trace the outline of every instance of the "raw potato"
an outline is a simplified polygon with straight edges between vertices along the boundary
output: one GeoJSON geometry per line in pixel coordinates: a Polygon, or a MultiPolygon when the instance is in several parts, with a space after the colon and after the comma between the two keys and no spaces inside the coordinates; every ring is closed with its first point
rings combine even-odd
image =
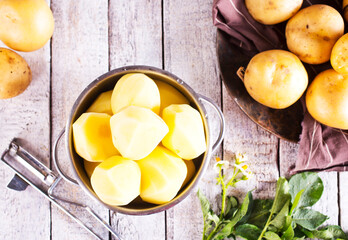
{"type": "Polygon", "coordinates": [[[344,75],[339,73],[332,69],[324,71],[317,75],[309,87],[307,91],[306,98],[306,104],[308,111],[314,119],[321,123],[331,127],[343,129],[348,129],[348,75],[344,75]]]}
{"type": "Polygon", "coordinates": [[[246,69],[244,77],[244,84],[251,97],[260,103],[270,108],[281,109],[288,107],[297,101],[301,97],[308,85],[308,75],[303,65],[297,56],[288,51],[280,50],[269,50],[260,53],[254,56],[249,63],[246,69]]]}
{"type": "Polygon", "coordinates": [[[106,113],[112,116],[113,114],[111,107],[111,102],[112,90],[106,92],[104,92],[100,94],[97,98],[87,110],[86,112],[87,112],[106,113]]]}
{"type": "Polygon", "coordinates": [[[167,202],[171,200],[176,196],[182,185],[187,174],[187,168],[185,164],[182,159],[164,147],[158,146],[152,153],[145,158],[138,161],[137,162],[141,170],[141,187],[140,196],[142,200],[151,203],[158,204],[162,204],[167,202]]]}
{"type": "Polygon", "coordinates": [[[193,161],[189,160],[184,160],[185,165],[186,163],[187,170],[187,174],[185,179],[182,185],[183,188],[192,178],[196,172],[196,168],[193,161]]]}
{"type": "Polygon", "coordinates": [[[295,15],[300,8],[302,4],[303,0],[245,0],[246,7],[251,15],[255,20],[259,22],[267,25],[271,25],[283,22],[295,15]]]}
{"type": "Polygon", "coordinates": [[[342,6],[343,12],[343,16],[346,21],[348,21],[348,0],[343,0],[342,6]]]}
{"type": "Polygon", "coordinates": [[[164,109],[162,115],[164,122],[168,125],[169,130],[168,134],[163,138],[162,143],[165,147],[169,149],[185,160],[190,160],[195,158],[199,156],[206,151],[206,147],[205,134],[202,119],[200,113],[194,108],[187,104],[172,104],[164,109]]]}
{"type": "Polygon", "coordinates": [[[119,153],[113,144],[112,139],[110,125],[110,115],[103,113],[83,113],[73,124],[73,134],[74,146],[76,151],[80,156],[86,160],[94,162],[101,162],[110,157],[115,155],[119,155],[119,153]]]}
{"type": "Polygon", "coordinates": [[[118,150],[122,156],[134,160],[138,160],[144,158],[154,150],[168,132],[168,128],[164,121],[159,116],[149,109],[135,106],[129,106],[111,117],[110,122],[112,134],[112,138],[114,145],[118,150]]]}
{"type": "Polygon", "coordinates": [[[121,206],[126,205],[136,198],[140,194],[141,172],[139,167],[137,163],[131,160],[124,158],[120,156],[115,156],[106,160],[98,165],[95,169],[91,177],[91,184],[95,192],[102,201],[108,204],[116,206],[121,206]]]}
{"type": "Polygon", "coordinates": [[[30,68],[25,60],[21,56],[14,52],[8,49],[4,48],[0,48],[0,99],[12,98],[20,94],[27,88],[31,81],[32,77],[30,68]]]}
{"type": "Polygon", "coordinates": [[[160,94],[157,86],[153,80],[144,74],[140,73],[134,73],[132,74],[127,74],[121,77],[115,86],[112,94],[111,103],[112,110],[114,114],[118,113],[120,111],[124,108],[129,106],[133,106],[144,107],[152,110],[157,114],[159,114],[160,106],[160,94]]]}
{"type": "Polygon", "coordinates": [[[333,69],[340,73],[344,74],[348,74],[348,34],[345,34],[336,42],[332,50],[330,59],[333,69]]]}
{"type": "Polygon", "coordinates": [[[331,50],[335,43],[344,33],[344,22],[342,17],[338,11],[327,5],[318,4],[302,9],[294,16],[289,20],[286,26],[286,39],[289,50],[299,57],[304,62],[311,64],[320,64],[326,62],[330,59],[331,50]]]}
{"type": "Polygon", "coordinates": [[[83,162],[84,160],[84,167],[88,177],[91,178],[91,176],[94,170],[100,163],[101,162],[94,162],[88,161],[84,159],[83,162]]]}
{"type": "Polygon", "coordinates": [[[163,109],[172,104],[189,104],[189,102],[186,97],[182,94],[175,88],[169,84],[162,81],[156,81],[155,79],[155,82],[159,90],[160,94],[161,103],[160,108],[160,114],[162,113],[163,109]]]}
{"type": "Polygon", "coordinates": [[[50,9],[45,0],[2,0],[0,3],[0,39],[9,47],[15,50],[28,52],[36,50],[44,46],[52,36],[54,28],[54,21],[51,9],[50,9]]]}

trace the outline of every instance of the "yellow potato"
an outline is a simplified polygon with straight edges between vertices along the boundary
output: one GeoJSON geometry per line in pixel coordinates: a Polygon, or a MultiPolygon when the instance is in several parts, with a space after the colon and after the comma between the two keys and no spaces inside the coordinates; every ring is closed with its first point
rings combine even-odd
{"type": "Polygon", "coordinates": [[[348,34],[345,34],[337,41],[332,49],[330,60],[333,69],[340,73],[344,74],[348,74],[348,34]]]}
{"type": "Polygon", "coordinates": [[[187,170],[187,174],[185,179],[182,185],[182,187],[186,185],[192,178],[196,172],[196,168],[194,162],[190,160],[184,160],[185,165],[186,163],[187,170]]]}
{"type": "Polygon", "coordinates": [[[20,94],[27,88],[31,81],[32,77],[31,70],[27,63],[21,56],[14,52],[8,49],[4,48],[0,48],[0,99],[11,98],[16,96],[20,94]]]}
{"type": "Polygon", "coordinates": [[[155,79],[155,82],[159,90],[160,94],[160,102],[161,100],[160,109],[160,113],[162,113],[163,109],[172,104],[189,104],[189,102],[186,97],[182,94],[175,88],[169,84],[162,81],[156,81],[155,79]]]}
{"type": "Polygon", "coordinates": [[[190,160],[195,158],[201,155],[206,149],[205,133],[201,116],[199,112],[188,104],[173,104],[163,109],[163,120],[168,125],[169,131],[167,135],[163,138],[162,143],[165,147],[169,149],[185,160],[190,160]]]}
{"type": "Polygon", "coordinates": [[[307,7],[301,10],[289,20],[286,26],[286,39],[289,50],[295,54],[304,62],[311,64],[320,64],[326,62],[330,59],[331,50],[335,43],[344,33],[344,22],[342,17],[338,11],[328,5],[318,4],[307,7]]]}
{"type": "Polygon", "coordinates": [[[50,9],[45,0],[2,0],[0,3],[0,39],[9,47],[15,50],[28,52],[36,50],[44,46],[51,37],[54,29],[54,21],[51,9],[50,9]]]}
{"type": "Polygon", "coordinates": [[[78,155],[79,155],[86,160],[94,162],[101,162],[110,157],[115,155],[119,155],[119,153],[113,144],[110,126],[110,115],[103,113],[83,113],[73,124],[73,137],[75,149],[78,155]]]}
{"type": "Polygon", "coordinates": [[[254,56],[249,63],[246,69],[244,77],[244,84],[251,97],[260,103],[270,108],[281,109],[288,107],[297,101],[301,97],[308,85],[308,75],[303,65],[296,55],[295,55],[290,52],[282,50],[269,50],[260,53],[254,56]]]}
{"type": "Polygon", "coordinates": [[[257,21],[264,24],[269,25],[280,23],[292,17],[300,8],[302,4],[303,0],[249,0],[245,0],[246,7],[253,18],[257,21]]]}
{"type": "Polygon", "coordinates": [[[314,119],[321,123],[331,127],[343,129],[348,129],[348,75],[341,74],[332,69],[324,71],[317,75],[309,87],[307,91],[306,98],[306,104],[308,111],[314,119]]]}
{"type": "Polygon", "coordinates": [[[137,161],[138,164],[141,170],[141,187],[140,196],[142,200],[150,203],[159,204],[165,203],[171,200],[176,196],[182,185],[184,181],[187,174],[187,168],[185,164],[182,159],[175,154],[164,147],[159,146],[146,157],[142,159],[137,161]]]}
{"type": "Polygon", "coordinates": [[[343,0],[342,6],[343,12],[343,16],[346,21],[348,21],[348,0],[343,0]]]}
{"type": "Polygon", "coordinates": [[[144,74],[140,73],[134,73],[132,74],[127,74],[121,77],[115,86],[112,94],[111,103],[112,110],[114,114],[118,113],[120,111],[124,108],[130,106],[135,106],[147,108],[152,110],[157,114],[159,114],[160,104],[160,94],[157,86],[153,80],[144,74]]]}
{"type": "Polygon", "coordinates": [[[95,169],[91,177],[91,184],[93,189],[100,199],[104,202],[111,205],[119,206],[126,205],[136,198],[140,194],[141,172],[139,167],[137,163],[131,160],[124,158],[120,156],[114,156],[99,164],[95,169]]]}
{"type": "Polygon", "coordinates": [[[106,113],[110,115],[114,115],[113,114],[111,107],[111,102],[112,90],[109,91],[105,92],[104,92],[100,94],[97,98],[87,110],[86,112],[87,112],[106,113]]]}
{"type": "Polygon", "coordinates": [[[111,117],[110,122],[113,143],[122,156],[134,160],[138,160],[144,158],[154,150],[168,132],[168,128],[164,121],[159,116],[149,109],[135,106],[130,106],[125,108],[111,117]]]}

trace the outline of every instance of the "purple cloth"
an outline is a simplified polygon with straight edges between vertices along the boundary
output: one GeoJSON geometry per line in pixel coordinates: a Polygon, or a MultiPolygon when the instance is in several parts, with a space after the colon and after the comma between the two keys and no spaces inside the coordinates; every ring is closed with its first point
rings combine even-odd
{"type": "MultiPolygon", "coordinates": [[[[251,56],[259,52],[271,49],[286,49],[286,44],[284,36],[284,24],[270,25],[264,25],[256,21],[251,17],[246,8],[243,0],[214,0],[213,7],[213,22],[216,27],[225,32],[230,36],[229,41],[242,49],[247,54],[251,56]]],[[[292,173],[310,170],[315,171],[344,171],[348,170],[348,132],[326,126],[319,123],[313,119],[306,110],[302,124],[302,132],[300,137],[298,158],[292,173]]],[[[342,2],[335,0],[304,0],[303,7],[321,3],[330,5],[340,11],[342,2]]],[[[318,73],[330,66],[326,64],[311,67],[318,73]]]]}

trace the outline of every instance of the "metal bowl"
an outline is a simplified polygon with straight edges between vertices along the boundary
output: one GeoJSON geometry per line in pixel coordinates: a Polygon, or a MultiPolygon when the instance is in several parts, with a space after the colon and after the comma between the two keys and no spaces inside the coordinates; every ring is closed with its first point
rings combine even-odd
{"type": "MultiPolygon", "coordinates": [[[[166,71],[157,68],[145,66],[129,66],[113,70],[99,77],[91,83],[84,89],[75,102],[71,110],[65,129],[66,136],[65,139],[68,156],[72,164],[76,181],[75,181],[89,196],[98,201],[112,211],[133,215],[143,215],[155,213],[171,208],[188,196],[193,189],[198,183],[207,168],[212,152],[216,149],[221,142],[224,134],[224,121],[222,113],[218,107],[209,99],[197,93],[183,81],[174,75],[166,71]],[[147,203],[143,201],[138,197],[126,206],[117,206],[109,205],[100,200],[93,190],[90,181],[84,168],[83,160],[76,152],[74,148],[72,125],[79,116],[84,113],[100,93],[113,89],[117,81],[124,75],[129,73],[143,73],[155,80],[159,80],[171,85],[181,92],[189,101],[191,105],[199,111],[202,117],[205,132],[207,148],[204,154],[193,160],[197,170],[190,182],[180,190],[176,197],[167,203],[158,205],[147,203]],[[208,104],[216,110],[220,120],[220,133],[217,140],[212,145],[211,134],[209,127],[207,113],[205,108],[203,102],[208,104]]],[[[58,168],[61,175],[67,180],[73,180],[65,175],[58,168]]]]}

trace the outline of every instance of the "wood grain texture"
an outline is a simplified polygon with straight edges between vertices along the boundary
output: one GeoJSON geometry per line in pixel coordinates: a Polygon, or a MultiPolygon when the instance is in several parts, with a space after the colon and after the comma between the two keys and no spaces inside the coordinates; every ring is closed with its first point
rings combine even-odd
{"type": "MultiPolygon", "coordinates": [[[[153,1],[141,0],[137,1],[119,0],[111,0],[109,4],[109,27],[110,69],[131,65],[147,65],[162,68],[162,34],[161,1],[153,1]]],[[[165,239],[165,213],[163,212],[147,216],[128,216],[123,214],[113,213],[111,216],[112,225],[120,234],[124,239],[145,240],[150,239],[157,240],[165,239]]]]}
{"type": "MultiPolygon", "coordinates": [[[[324,187],[324,191],[321,198],[312,208],[330,217],[326,224],[338,224],[339,205],[338,204],[338,190],[337,173],[333,172],[327,173],[319,173],[319,175],[323,181],[324,187]]],[[[280,140],[280,169],[281,175],[291,178],[290,171],[294,166],[297,159],[299,145],[295,143],[291,143],[284,140],[280,140]]]]}
{"type": "MultiPolygon", "coordinates": [[[[172,0],[166,0],[163,7],[164,21],[164,63],[165,69],[176,75],[192,87],[197,92],[210,98],[215,102],[220,105],[221,101],[221,83],[217,71],[215,48],[215,30],[211,22],[211,11],[212,1],[196,0],[192,1],[172,0]]],[[[199,201],[196,195],[196,189],[184,200],[173,208],[167,211],[167,239],[200,239],[203,227],[202,216],[199,201]]],[[[198,186],[209,199],[213,200],[218,196],[220,192],[215,183],[216,174],[213,169],[214,160],[211,158],[211,162],[206,173],[198,186]]],[[[216,139],[219,127],[216,113],[208,107],[206,107],[212,134],[211,139],[216,139]]],[[[218,152],[213,155],[221,155],[218,152]]]]}
{"type": "MultiPolygon", "coordinates": [[[[20,138],[24,147],[49,167],[49,156],[50,142],[49,138],[50,124],[49,115],[50,63],[50,46],[48,42],[45,47],[37,51],[28,53],[17,52],[26,60],[32,71],[32,81],[27,89],[20,95],[10,99],[4,99],[0,100],[0,126],[1,131],[0,146],[0,154],[6,149],[13,138],[20,138]]],[[[29,187],[23,192],[18,192],[5,188],[13,176],[12,170],[1,163],[0,168],[0,239],[49,239],[50,233],[50,206],[49,202],[36,192],[33,188],[29,187]]]]}
{"type": "Polygon", "coordinates": [[[346,172],[341,172],[343,173],[339,173],[339,190],[340,214],[340,224],[343,230],[347,233],[348,233],[348,188],[348,173],[346,172]]]}
{"type": "MultiPolygon", "coordinates": [[[[51,5],[55,19],[56,25],[52,45],[52,104],[51,108],[52,126],[52,145],[60,130],[64,127],[72,106],[75,100],[83,89],[92,81],[97,77],[108,71],[108,0],[82,1],[64,1],[54,0],[51,5]]],[[[95,239],[66,215],[53,206],[52,211],[52,239],[95,239]]],[[[84,202],[90,206],[108,222],[109,216],[109,211],[105,208],[85,195],[79,187],[75,187],[68,183],[63,183],[57,190],[57,194],[78,202],[84,202]]],[[[107,239],[109,235],[93,218],[86,213],[75,207],[68,207],[73,211],[91,226],[95,231],[101,235],[103,239],[107,239]]],[[[59,153],[59,158],[64,169],[71,175],[71,166],[67,157],[64,144],[61,145],[59,153]]]]}

